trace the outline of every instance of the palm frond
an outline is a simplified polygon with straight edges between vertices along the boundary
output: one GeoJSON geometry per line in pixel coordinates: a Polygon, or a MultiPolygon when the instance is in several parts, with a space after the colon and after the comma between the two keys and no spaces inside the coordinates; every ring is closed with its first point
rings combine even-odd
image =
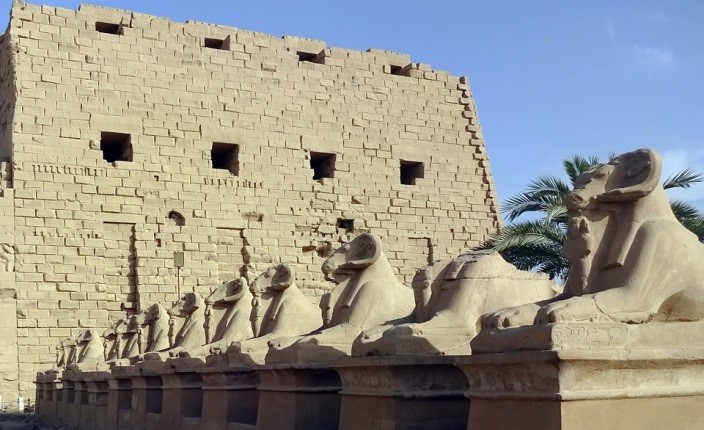
{"type": "Polygon", "coordinates": [[[560,246],[564,243],[566,232],[562,229],[551,225],[547,225],[541,220],[534,220],[532,221],[523,221],[505,227],[490,238],[494,249],[500,252],[513,247],[530,246],[560,246]]]}
{"type": "Polygon", "coordinates": [[[682,201],[675,200],[671,200],[670,203],[671,208],[677,219],[681,222],[686,219],[694,219],[701,218],[703,215],[697,208],[690,204],[682,201]]]}
{"type": "Polygon", "coordinates": [[[574,155],[569,158],[563,160],[563,167],[573,185],[578,176],[586,171],[593,166],[600,163],[597,157],[593,156],[586,158],[579,155],[574,155]]]}
{"type": "Polygon", "coordinates": [[[571,191],[571,187],[559,178],[552,176],[543,176],[531,182],[528,186],[527,192],[541,198],[553,198],[557,197],[561,198],[566,195],[571,191]]]}
{"type": "Polygon", "coordinates": [[[689,230],[698,237],[698,240],[704,244],[704,216],[696,218],[688,218],[680,220],[683,226],[689,230]]]}
{"type": "Polygon", "coordinates": [[[506,218],[510,223],[523,214],[531,212],[542,212],[545,208],[545,204],[537,199],[532,195],[528,193],[522,193],[511,197],[501,205],[501,212],[506,214],[506,218]]]}
{"type": "Polygon", "coordinates": [[[568,219],[568,214],[567,209],[564,204],[558,204],[545,209],[544,214],[543,222],[547,224],[553,224],[562,228],[566,228],[567,223],[568,219]]]}
{"type": "Polygon", "coordinates": [[[569,267],[569,263],[562,254],[561,246],[538,246],[526,245],[509,248],[500,252],[504,259],[519,269],[547,273],[552,280],[559,277],[564,277],[569,267]]]}
{"type": "Polygon", "coordinates": [[[688,168],[679,172],[673,176],[669,177],[664,181],[663,186],[665,189],[676,188],[690,188],[693,184],[698,183],[704,181],[704,174],[695,172],[692,168],[688,168]]]}

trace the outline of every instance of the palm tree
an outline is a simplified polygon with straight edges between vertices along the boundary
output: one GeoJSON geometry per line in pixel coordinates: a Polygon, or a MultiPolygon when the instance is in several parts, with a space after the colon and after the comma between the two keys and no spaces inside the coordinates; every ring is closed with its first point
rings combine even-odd
{"type": "MultiPolygon", "coordinates": [[[[527,190],[510,198],[504,203],[502,211],[508,224],[479,248],[498,250],[506,260],[523,270],[531,270],[546,273],[553,279],[557,278],[564,279],[569,268],[569,263],[561,252],[566,237],[567,211],[562,200],[573,190],[576,177],[598,163],[598,158],[575,155],[563,161],[563,167],[569,179],[569,183],[554,176],[541,177],[531,182],[527,190]],[[532,214],[539,215],[539,219],[521,220],[517,219],[532,214]]],[[[676,217],[684,226],[697,235],[700,241],[704,243],[704,215],[691,205],[680,201],[670,201],[671,206],[676,217]]],[[[696,183],[704,181],[704,175],[688,168],[665,180],[663,184],[664,189],[677,188],[688,188],[696,183]]]]}

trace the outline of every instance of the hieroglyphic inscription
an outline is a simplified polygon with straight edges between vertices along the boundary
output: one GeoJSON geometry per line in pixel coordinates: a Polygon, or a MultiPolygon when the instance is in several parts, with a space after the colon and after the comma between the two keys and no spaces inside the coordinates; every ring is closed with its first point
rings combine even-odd
{"type": "Polygon", "coordinates": [[[203,183],[206,185],[223,186],[227,186],[243,188],[253,188],[255,189],[263,187],[263,182],[259,181],[243,180],[231,178],[215,178],[211,177],[209,178],[205,177],[207,178],[203,178],[203,183]]]}
{"type": "Polygon", "coordinates": [[[79,176],[105,177],[107,173],[105,169],[93,167],[81,166],[53,165],[55,164],[33,164],[31,165],[33,173],[46,173],[63,174],[79,176]]]}
{"type": "Polygon", "coordinates": [[[33,233],[34,236],[47,237],[77,238],[90,239],[97,239],[102,238],[102,233],[100,232],[89,230],[56,229],[42,228],[37,228],[33,233]]]}
{"type": "Polygon", "coordinates": [[[587,350],[592,349],[620,347],[626,344],[628,340],[628,331],[626,327],[591,325],[558,325],[552,328],[553,343],[556,348],[587,350]]]}

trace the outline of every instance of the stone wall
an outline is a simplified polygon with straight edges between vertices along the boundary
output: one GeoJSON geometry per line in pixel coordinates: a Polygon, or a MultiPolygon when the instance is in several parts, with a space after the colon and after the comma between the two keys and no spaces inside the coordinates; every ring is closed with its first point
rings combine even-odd
{"type": "MultiPolygon", "coordinates": [[[[11,42],[9,34],[2,34],[0,37],[0,78],[0,160],[5,163],[10,159],[12,152],[12,136],[13,116],[16,97],[15,79],[12,50],[14,45],[11,42]]],[[[4,177],[0,177],[0,187],[3,187],[4,177]]],[[[0,167],[0,176],[4,170],[0,167]]]]}
{"type": "Polygon", "coordinates": [[[13,174],[11,157],[12,148],[13,115],[15,107],[15,79],[12,53],[13,45],[8,34],[0,36],[0,107],[0,340],[0,394],[5,404],[16,404],[18,394],[18,358],[19,354],[18,341],[19,327],[17,321],[17,294],[15,282],[15,232],[13,174]]]}
{"type": "MultiPolygon", "coordinates": [[[[328,47],[321,41],[286,36],[282,38],[234,28],[195,22],[180,23],[128,11],[83,5],[79,11],[15,3],[8,32],[17,49],[12,50],[18,88],[13,127],[15,261],[20,355],[23,359],[21,391],[27,392],[35,370],[46,368],[54,358],[54,345],[81,327],[106,327],[110,320],[156,301],[167,304],[175,300],[179,291],[207,292],[227,278],[255,276],[273,262],[296,263],[298,284],[313,301],[331,287],[322,277],[319,264],[340,244],[361,231],[371,231],[384,239],[386,254],[401,280],[408,283],[417,267],[478,244],[498,228],[495,194],[475,106],[467,81],[413,62],[407,55],[375,50],[364,52],[328,47]],[[184,268],[174,268],[174,252],[184,252],[184,268]]],[[[12,70],[3,69],[5,80],[12,70]]]]}

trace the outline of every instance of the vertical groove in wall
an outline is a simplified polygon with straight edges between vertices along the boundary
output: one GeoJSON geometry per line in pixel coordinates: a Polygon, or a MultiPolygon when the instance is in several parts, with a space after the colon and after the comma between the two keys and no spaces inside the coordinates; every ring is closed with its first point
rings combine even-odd
{"type": "Polygon", "coordinates": [[[135,243],[135,223],[124,223],[104,222],[105,258],[105,281],[107,292],[107,299],[112,318],[117,319],[125,311],[129,314],[137,313],[139,306],[139,297],[136,248],[135,243]]]}
{"type": "Polygon", "coordinates": [[[218,284],[246,275],[245,246],[244,242],[243,229],[217,228],[217,252],[218,274],[218,284]]]}

